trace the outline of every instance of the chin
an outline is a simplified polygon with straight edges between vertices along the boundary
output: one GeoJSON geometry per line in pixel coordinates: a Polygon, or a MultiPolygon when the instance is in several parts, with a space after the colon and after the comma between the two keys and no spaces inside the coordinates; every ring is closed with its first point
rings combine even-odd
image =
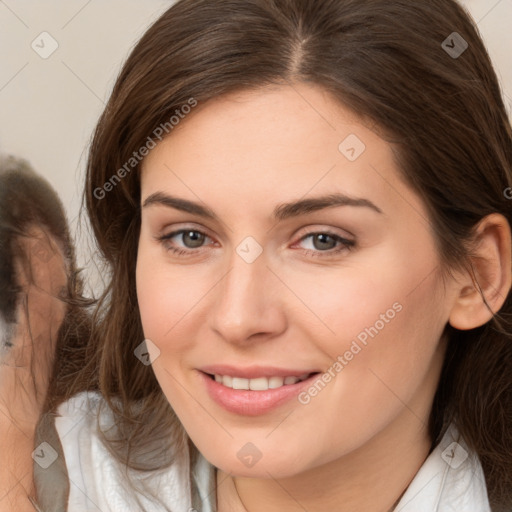
{"type": "Polygon", "coordinates": [[[219,453],[202,452],[204,457],[214,466],[219,469],[228,474],[239,477],[256,478],[276,478],[278,479],[291,477],[309,469],[308,464],[301,455],[301,463],[297,465],[297,458],[296,454],[283,454],[278,458],[270,453],[266,456],[264,452],[260,452],[260,457],[258,460],[258,452],[252,448],[246,448],[245,455],[243,449],[238,449],[238,453],[233,457],[226,457],[226,449],[219,453]],[[254,459],[250,461],[250,455],[252,449],[254,459]]]}

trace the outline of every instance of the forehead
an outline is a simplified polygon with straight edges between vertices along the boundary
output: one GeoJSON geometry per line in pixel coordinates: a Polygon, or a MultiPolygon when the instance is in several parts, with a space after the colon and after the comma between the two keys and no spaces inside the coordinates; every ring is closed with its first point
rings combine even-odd
{"type": "Polygon", "coordinates": [[[225,198],[232,205],[238,200],[241,208],[258,199],[260,206],[267,202],[274,208],[277,203],[305,196],[339,192],[358,197],[365,197],[374,202],[403,202],[403,196],[411,193],[402,182],[394,160],[392,147],[358,117],[320,87],[303,84],[294,84],[232,94],[211,100],[199,106],[180,123],[171,134],[154,148],[142,162],[142,198],[159,191],[178,192],[191,199],[210,198],[214,203],[216,197],[225,204],[225,198]]]}
{"type": "MultiPolygon", "coordinates": [[[[354,134],[363,139],[372,140],[374,147],[376,142],[385,143],[369,130],[363,126],[362,121],[320,87],[303,84],[296,84],[292,86],[277,86],[239,92],[212,99],[200,105],[184,117],[159,147],[172,147],[175,153],[178,148],[196,155],[203,151],[208,151],[209,158],[217,160],[228,159],[232,155],[249,157],[258,154],[260,158],[276,157],[285,152],[287,157],[296,154],[298,159],[310,150],[329,148],[329,153],[337,158],[339,151],[338,146],[344,135],[354,134]],[[227,154],[216,149],[230,149],[227,154]]],[[[159,151],[152,151],[143,163],[143,169],[153,162],[159,151]]]]}

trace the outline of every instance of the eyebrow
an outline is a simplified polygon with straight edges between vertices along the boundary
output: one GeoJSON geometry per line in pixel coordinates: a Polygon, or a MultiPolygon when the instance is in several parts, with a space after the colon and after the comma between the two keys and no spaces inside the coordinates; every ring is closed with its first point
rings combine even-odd
{"type": "MultiPolygon", "coordinates": [[[[340,193],[334,193],[318,197],[298,200],[293,202],[280,204],[273,210],[273,218],[278,221],[282,221],[294,217],[310,213],[328,208],[344,206],[361,207],[366,207],[380,214],[384,213],[381,209],[368,199],[351,197],[340,193]]],[[[167,206],[182,211],[216,221],[220,220],[216,214],[209,208],[199,203],[169,195],[162,192],[157,192],[148,196],[141,207],[145,208],[154,205],[167,206]]]]}

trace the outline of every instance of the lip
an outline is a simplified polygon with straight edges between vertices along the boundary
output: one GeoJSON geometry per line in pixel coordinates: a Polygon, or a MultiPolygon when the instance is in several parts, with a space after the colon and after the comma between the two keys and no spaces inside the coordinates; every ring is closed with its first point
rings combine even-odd
{"type": "MultiPolygon", "coordinates": [[[[198,371],[199,376],[203,383],[210,398],[227,411],[235,414],[247,416],[257,416],[262,415],[275,409],[294,398],[304,389],[311,385],[314,380],[318,378],[318,372],[312,375],[303,381],[288,385],[284,385],[279,388],[261,391],[245,390],[235,390],[227,387],[217,382],[206,373],[202,371],[198,371]]],[[[237,370],[234,375],[243,377],[237,370]]],[[[231,372],[219,373],[221,375],[229,375],[231,372]]],[[[298,375],[295,373],[287,375],[281,374],[281,376],[298,375]]],[[[266,376],[258,372],[257,376],[266,376]]],[[[272,373],[273,376],[278,374],[272,373]]]]}

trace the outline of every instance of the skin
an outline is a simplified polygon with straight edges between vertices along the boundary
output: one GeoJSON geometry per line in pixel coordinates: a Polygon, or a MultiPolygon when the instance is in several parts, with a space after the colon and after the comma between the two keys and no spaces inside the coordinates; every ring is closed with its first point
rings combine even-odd
{"type": "MultiPolygon", "coordinates": [[[[144,333],[161,351],[152,366],[161,388],[199,451],[217,468],[219,511],[320,511],[324,510],[386,512],[395,504],[427,457],[430,446],[427,423],[445,352],[444,328],[449,321],[458,328],[473,328],[491,318],[469,276],[459,271],[443,282],[440,262],[424,203],[400,178],[390,145],[361,120],[318,87],[303,83],[229,95],[199,106],[142,162],[141,203],[158,191],[209,206],[221,220],[211,220],[157,203],[143,207],[137,266],[137,293],[144,333]],[[352,341],[398,302],[402,308],[307,406],[294,399],[261,416],[246,417],[226,411],[208,397],[197,370],[204,365],[225,363],[243,367],[257,364],[325,371],[350,348],[352,341]],[[335,192],[372,201],[383,213],[361,206],[332,207],[277,222],[270,217],[276,205],[335,192]],[[249,235],[257,240],[264,252],[250,265],[236,253],[237,246],[249,235]],[[356,134],[367,149],[352,163],[337,148],[349,134],[356,134]],[[260,460],[249,469],[236,454],[249,441],[263,454],[260,460]],[[353,248],[334,252],[343,245],[329,238],[323,243],[310,234],[327,231],[356,242],[353,248]],[[163,242],[157,238],[185,228],[206,234],[202,245],[183,234],[163,242]],[[185,256],[171,253],[170,246],[189,251],[185,256]]],[[[493,309],[499,310],[510,287],[510,229],[505,219],[496,213],[481,224],[479,274],[493,309]]]]}

